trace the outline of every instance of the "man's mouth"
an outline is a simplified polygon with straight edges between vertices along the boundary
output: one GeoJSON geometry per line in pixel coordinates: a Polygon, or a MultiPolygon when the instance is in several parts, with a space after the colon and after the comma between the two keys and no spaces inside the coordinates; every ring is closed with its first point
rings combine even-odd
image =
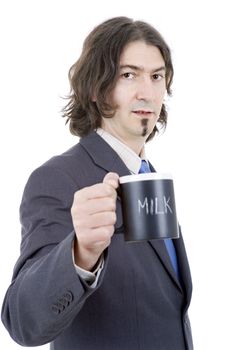
{"type": "Polygon", "coordinates": [[[155,113],[151,112],[153,111],[139,110],[135,110],[137,111],[132,111],[133,113],[138,115],[141,116],[145,116],[143,117],[147,116],[150,116],[155,113]]]}

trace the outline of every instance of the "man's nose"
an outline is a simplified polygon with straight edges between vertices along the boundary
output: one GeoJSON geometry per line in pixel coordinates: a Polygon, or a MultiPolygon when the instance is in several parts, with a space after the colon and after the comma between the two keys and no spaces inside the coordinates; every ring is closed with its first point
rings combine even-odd
{"type": "Polygon", "coordinates": [[[142,78],[138,84],[136,94],[136,98],[139,100],[143,100],[150,101],[154,99],[155,93],[155,92],[152,80],[147,78],[142,78]]]}

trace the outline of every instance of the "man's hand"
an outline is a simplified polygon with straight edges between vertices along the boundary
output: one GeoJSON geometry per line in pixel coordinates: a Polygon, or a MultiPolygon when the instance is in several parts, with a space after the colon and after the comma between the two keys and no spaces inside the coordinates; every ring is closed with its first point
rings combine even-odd
{"type": "Polygon", "coordinates": [[[109,173],[104,177],[103,182],[92,186],[86,187],[78,191],[74,195],[74,199],[71,210],[71,213],[76,236],[74,247],[75,264],[84,269],[91,271],[97,262],[104,249],[110,244],[112,236],[114,232],[114,225],[116,221],[116,204],[117,194],[116,190],[119,185],[119,176],[115,173],[109,173]]]}

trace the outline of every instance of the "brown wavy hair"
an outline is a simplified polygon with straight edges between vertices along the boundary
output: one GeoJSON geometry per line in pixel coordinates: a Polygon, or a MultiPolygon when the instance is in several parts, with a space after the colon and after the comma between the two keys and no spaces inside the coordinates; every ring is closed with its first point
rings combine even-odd
{"type": "MultiPolygon", "coordinates": [[[[114,115],[114,107],[107,103],[107,98],[115,86],[118,76],[118,67],[121,54],[126,45],[131,42],[140,40],[159,49],[165,62],[166,72],[166,84],[167,94],[171,97],[171,86],[173,78],[173,68],[170,50],[164,39],[156,29],[149,24],[141,21],[135,21],[126,17],[115,17],[106,21],[94,28],[84,41],[83,48],[80,58],[72,66],[69,71],[70,91],[68,104],[62,109],[63,117],[66,117],[71,133],[80,137],[85,136],[97,128],[101,126],[101,117],[110,118],[114,115]]],[[[167,124],[167,112],[165,104],[163,103],[158,123],[165,128],[167,124]]],[[[146,141],[153,138],[158,129],[156,126],[146,141]]]]}

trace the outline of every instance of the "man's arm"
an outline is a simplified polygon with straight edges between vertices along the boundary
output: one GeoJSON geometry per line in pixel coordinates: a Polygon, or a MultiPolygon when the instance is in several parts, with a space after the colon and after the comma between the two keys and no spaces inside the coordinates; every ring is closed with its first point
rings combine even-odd
{"type": "Polygon", "coordinates": [[[79,186],[72,179],[61,170],[45,166],[36,170],[29,179],[24,192],[21,207],[22,238],[20,258],[16,264],[12,281],[5,298],[2,310],[2,320],[14,340],[18,343],[25,346],[35,346],[47,343],[55,339],[69,325],[79,312],[86,300],[101,284],[107,263],[107,251],[103,250],[105,262],[103,271],[100,276],[96,288],[91,288],[86,281],[77,274],[72,257],[72,249],[73,243],[77,236],[74,230],[70,210],[75,192],[79,186]]]}

